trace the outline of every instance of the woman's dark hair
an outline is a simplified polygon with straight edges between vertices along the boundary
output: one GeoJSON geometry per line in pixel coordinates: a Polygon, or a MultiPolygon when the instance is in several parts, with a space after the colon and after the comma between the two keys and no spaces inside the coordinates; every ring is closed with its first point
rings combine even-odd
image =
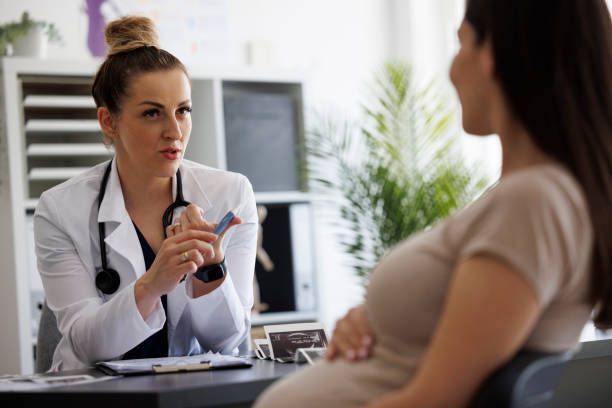
{"type": "Polygon", "coordinates": [[[594,322],[598,328],[612,328],[612,22],[605,0],[467,0],[465,19],[475,30],[480,42],[491,41],[497,77],[512,112],[527,130],[539,148],[566,166],[582,186],[588,205],[594,233],[590,297],[595,307],[594,322]]]}
{"type": "Polygon", "coordinates": [[[165,50],[160,49],[156,31],[153,22],[147,17],[127,16],[109,23],[105,31],[106,42],[110,46],[107,57],[98,70],[92,88],[92,94],[97,107],[107,107],[111,113],[118,113],[121,107],[121,102],[128,90],[130,83],[137,74],[177,69],[181,69],[188,76],[187,70],[181,61],[165,50]]]}

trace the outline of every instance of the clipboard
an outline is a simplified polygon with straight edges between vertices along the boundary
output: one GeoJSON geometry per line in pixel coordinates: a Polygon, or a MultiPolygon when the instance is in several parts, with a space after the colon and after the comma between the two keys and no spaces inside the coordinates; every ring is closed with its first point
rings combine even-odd
{"type": "Polygon", "coordinates": [[[236,357],[210,352],[206,354],[182,357],[169,357],[145,359],[121,360],[100,362],[96,364],[96,368],[108,375],[116,376],[121,375],[125,376],[175,373],[238,368],[248,368],[252,366],[251,362],[243,358],[236,357]]]}
{"type": "Polygon", "coordinates": [[[171,373],[178,372],[200,371],[207,370],[211,370],[212,366],[209,361],[203,361],[199,363],[189,364],[181,366],[173,365],[153,365],[152,369],[155,374],[171,373]]]}

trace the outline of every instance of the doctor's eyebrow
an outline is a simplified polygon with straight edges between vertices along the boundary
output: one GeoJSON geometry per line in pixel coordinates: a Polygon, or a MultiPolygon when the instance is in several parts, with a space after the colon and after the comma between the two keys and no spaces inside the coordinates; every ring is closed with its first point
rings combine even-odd
{"type": "MultiPolygon", "coordinates": [[[[164,106],[163,104],[153,101],[145,100],[138,104],[139,106],[142,105],[151,105],[159,108],[163,108],[164,106]]],[[[191,102],[190,98],[179,103],[178,106],[187,105],[189,105],[191,102]]]]}

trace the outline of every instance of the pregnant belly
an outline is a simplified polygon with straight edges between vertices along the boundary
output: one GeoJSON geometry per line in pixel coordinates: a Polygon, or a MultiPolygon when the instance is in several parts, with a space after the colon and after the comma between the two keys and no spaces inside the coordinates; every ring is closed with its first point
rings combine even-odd
{"type": "Polygon", "coordinates": [[[333,408],[338,407],[361,407],[366,403],[379,396],[398,389],[408,384],[414,373],[414,367],[406,367],[389,363],[375,355],[369,359],[359,362],[348,362],[344,360],[337,360],[331,363],[324,361],[304,369],[296,374],[275,383],[272,387],[268,388],[256,404],[256,408],[301,407],[333,408]]]}

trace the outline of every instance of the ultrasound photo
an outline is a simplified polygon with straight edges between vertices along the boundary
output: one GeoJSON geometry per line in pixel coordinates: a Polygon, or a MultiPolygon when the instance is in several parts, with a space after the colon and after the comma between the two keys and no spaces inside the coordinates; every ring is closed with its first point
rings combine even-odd
{"type": "Polygon", "coordinates": [[[309,323],[305,324],[301,324],[270,326],[266,326],[266,332],[271,345],[273,358],[278,359],[294,359],[297,348],[325,348],[327,345],[327,340],[325,332],[320,324],[314,323],[309,323]]]}

